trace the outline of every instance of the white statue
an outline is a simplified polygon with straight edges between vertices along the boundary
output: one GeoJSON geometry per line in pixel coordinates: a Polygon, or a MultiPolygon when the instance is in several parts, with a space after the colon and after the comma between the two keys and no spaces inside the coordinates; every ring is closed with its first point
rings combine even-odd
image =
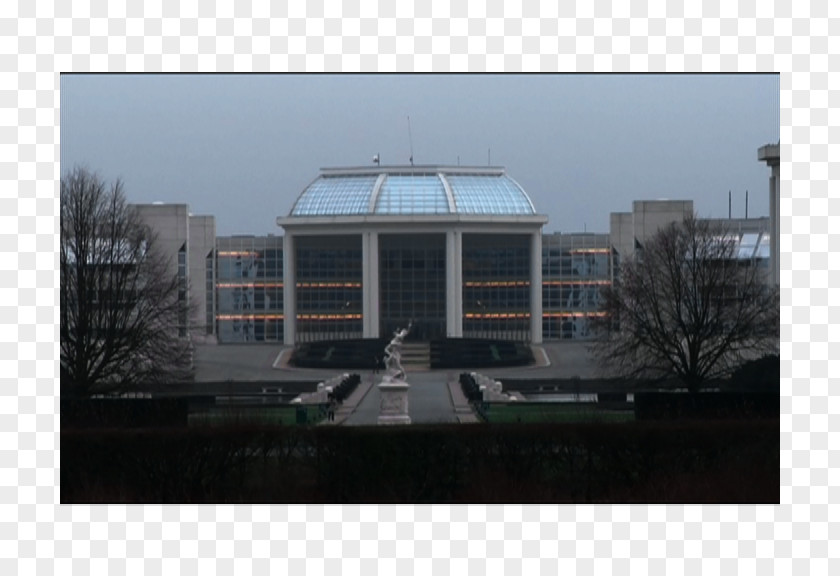
{"type": "Polygon", "coordinates": [[[400,358],[400,353],[404,339],[408,334],[411,328],[411,323],[410,321],[408,327],[403,329],[399,329],[395,331],[394,336],[390,343],[385,347],[385,355],[386,377],[393,381],[405,381],[405,372],[401,365],[400,358]]]}

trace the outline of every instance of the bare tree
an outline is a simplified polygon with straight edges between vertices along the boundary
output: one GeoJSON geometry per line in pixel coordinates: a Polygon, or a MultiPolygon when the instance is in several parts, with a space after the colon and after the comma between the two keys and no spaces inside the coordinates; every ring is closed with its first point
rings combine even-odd
{"type": "Polygon", "coordinates": [[[158,250],[154,234],[141,220],[135,208],[126,202],[120,181],[108,186],[96,175],[84,169],[77,168],[60,179],[61,222],[60,259],[60,358],[62,395],[84,395],[128,389],[139,385],[189,377],[191,369],[189,341],[183,337],[188,315],[186,279],[173,273],[166,256],[158,250]]]}
{"type": "Polygon", "coordinates": [[[597,338],[593,348],[600,361],[619,375],[630,378],[678,378],[692,391],[697,391],[704,380],[724,376],[743,361],[779,350],[779,306],[778,291],[767,284],[764,270],[753,260],[736,258],[737,240],[725,230],[692,216],[680,223],[674,223],[662,229],[642,247],[634,257],[622,264],[618,278],[602,295],[601,311],[605,314],[594,322],[597,338]]]}

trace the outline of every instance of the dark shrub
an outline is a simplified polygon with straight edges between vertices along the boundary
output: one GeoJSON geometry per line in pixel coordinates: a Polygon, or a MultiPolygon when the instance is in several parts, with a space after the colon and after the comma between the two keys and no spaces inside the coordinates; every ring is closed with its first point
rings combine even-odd
{"type": "Polygon", "coordinates": [[[355,389],[361,381],[359,374],[352,374],[345,378],[344,378],[340,384],[334,388],[331,394],[332,399],[340,403],[344,401],[355,389]]]}
{"type": "Polygon", "coordinates": [[[630,424],[415,425],[400,427],[225,426],[206,428],[67,430],[61,432],[61,503],[109,502],[324,503],[581,503],[585,502],[700,503],[779,503],[779,419],[749,420],[719,420],[712,425],[699,421],[638,422],[630,424]]]}
{"type": "Polygon", "coordinates": [[[375,368],[380,369],[384,367],[382,360],[385,346],[389,343],[388,339],[380,338],[376,339],[358,339],[323,341],[298,344],[295,349],[290,360],[291,364],[301,367],[331,369],[364,369],[371,370],[375,368]]]}
{"type": "Polygon", "coordinates": [[[530,346],[520,342],[504,340],[465,338],[445,338],[432,340],[430,344],[430,363],[432,368],[467,368],[517,366],[532,364],[534,359],[530,346]]]}
{"type": "Polygon", "coordinates": [[[731,384],[737,388],[759,390],[773,391],[778,392],[780,388],[780,355],[766,355],[764,357],[744,363],[731,374],[731,384]]]}
{"type": "Polygon", "coordinates": [[[695,393],[665,392],[637,392],[634,396],[635,416],[637,420],[683,419],[778,418],[780,413],[780,399],[778,393],[742,392],[717,392],[695,393]]]}
{"type": "Polygon", "coordinates": [[[60,404],[61,428],[113,427],[126,428],[168,426],[186,426],[190,402],[201,403],[209,400],[204,397],[197,397],[189,400],[185,398],[62,398],[60,404]]]}

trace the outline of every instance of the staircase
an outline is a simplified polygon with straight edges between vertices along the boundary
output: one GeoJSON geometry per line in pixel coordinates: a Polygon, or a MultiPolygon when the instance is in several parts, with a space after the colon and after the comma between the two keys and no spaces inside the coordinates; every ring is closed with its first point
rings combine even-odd
{"type": "Polygon", "coordinates": [[[430,347],[429,342],[407,342],[403,344],[401,351],[401,362],[402,366],[406,372],[430,370],[430,347]]]}

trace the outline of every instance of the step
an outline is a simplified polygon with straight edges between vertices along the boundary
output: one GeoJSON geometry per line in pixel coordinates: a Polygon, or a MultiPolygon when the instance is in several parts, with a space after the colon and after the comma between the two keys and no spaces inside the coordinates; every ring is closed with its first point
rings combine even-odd
{"type": "Polygon", "coordinates": [[[401,350],[401,365],[408,371],[425,370],[430,368],[430,347],[428,342],[415,342],[404,344],[401,350]]]}

